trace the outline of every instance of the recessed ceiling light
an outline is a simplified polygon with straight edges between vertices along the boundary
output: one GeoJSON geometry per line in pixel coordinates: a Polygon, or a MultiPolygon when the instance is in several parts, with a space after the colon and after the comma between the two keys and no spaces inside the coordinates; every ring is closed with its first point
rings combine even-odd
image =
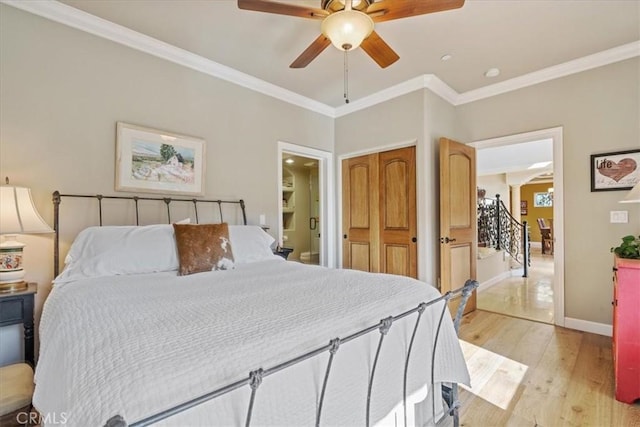
{"type": "Polygon", "coordinates": [[[293,158],[288,158],[284,161],[288,164],[293,164],[295,162],[293,158]]]}
{"type": "Polygon", "coordinates": [[[500,70],[497,68],[491,68],[484,73],[485,77],[495,77],[499,75],[500,74],[500,70]]]}
{"type": "Polygon", "coordinates": [[[450,54],[447,54],[443,55],[440,59],[443,61],[447,61],[451,59],[452,59],[453,56],[450,54]]]}

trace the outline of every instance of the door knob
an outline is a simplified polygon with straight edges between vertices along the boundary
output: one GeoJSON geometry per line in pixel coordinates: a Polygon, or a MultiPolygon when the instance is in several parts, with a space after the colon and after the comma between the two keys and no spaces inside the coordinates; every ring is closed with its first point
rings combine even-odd
{"type": "Polygon", "coordinates": [[[414,243],[417,242],[417,238],[416,237],[412,237],[411,241],[414,243]]]}
{"type": "Polygon", "coordinates": [[[343,237],[345,239],[347,239],[347,234],[344,234],[343,237]]]}

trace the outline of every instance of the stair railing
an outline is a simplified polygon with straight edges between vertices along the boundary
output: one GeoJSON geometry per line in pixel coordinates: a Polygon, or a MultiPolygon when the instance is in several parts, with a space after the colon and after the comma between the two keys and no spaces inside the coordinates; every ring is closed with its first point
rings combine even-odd
{"type": "Polygon", "coordinates": [[[528,268],[531,264],[530,253],[529,227],[527,221],[521,223],[514,218],[502,201],[499,194],[496,194],[496,199],[480,198],[478,201],[478,242],[486,246],[493,247],[497,250],[504,250],[510,255],[512,259],[522,265],[524,270],[523,277],[528,277],[528,268]]]}

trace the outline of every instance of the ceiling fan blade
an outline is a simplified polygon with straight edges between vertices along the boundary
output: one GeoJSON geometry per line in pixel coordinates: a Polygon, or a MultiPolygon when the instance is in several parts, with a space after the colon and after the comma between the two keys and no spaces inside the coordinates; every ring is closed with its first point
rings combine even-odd
{"type": "Polygon", "coordinates": [[[371,4],[365,12],[376,22],[380,22],[443,11],[463,7],[465,0],[382,0],[371,4]]]}
{"type": "Polygon", "coordinates": [[[360,47],[381,67],[385,68],[397,61],[399,57],[395,51],[374,31],[373,31],[369,37],[363,41],[360,47]]]}
{"type": "Polygon", "coordinates": [[[312,43],[307,48],[290,66],[290,68],[304,68],[311,62],[324,50],[331,44],[330,40],[322,34],[312,43]]]}
{"type": "Polygon", "coordinates": [[[327,11],[317,8],[281,3],[265,0],[238,0],[238,5],[239,9],[286,15],[314,19],[322,19],[330,14],[327,11]]]}

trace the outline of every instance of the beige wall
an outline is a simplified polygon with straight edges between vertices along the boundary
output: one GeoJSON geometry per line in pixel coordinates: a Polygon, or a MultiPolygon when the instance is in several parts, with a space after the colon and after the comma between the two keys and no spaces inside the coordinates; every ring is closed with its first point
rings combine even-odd
{"type": "MultiPolygon", "coordinates": [[[[434,285],[437,281],[439,257],[438,204],[438,147],[437,142],[440,137],[456,138],[454,107],[430,91],[420,90],[336,119],[335,125],[335,149],[338,156],[365,151],[383,151],[397,144],[407,143],[416,145],[417,179],[418,242],[418,277],[434,285]]],[[[338,186],[342,180],[338,168],[338,186]]]]}
{"type": "Polygon", "coordinates": [[[531,241],[537,242],[541,242],[541,233],[537,221],[538,218],[543,218],[546,224],[550,224],[548,220],[553,220],[553,207],[535,207],[534,202],[534,193],[541,192],[545,192],[554,184],[548,183],[544,184],[529,184],[521,186],[520,191],[521,197],[521,201],[527,201],[527,215],[522,215],[521,217],[522,221],[528,221],[531,237],[531,241]]]}
{"type": "Polygon", "coordinates": [[[418,265],[423,269],[423,279],[434,285],[438,283],[440,264],[440,240],[439,202],[440,198],[439,187],[439,139],[444,137],[462,142],[459,131],[456,125],[455,108],[446,101],[428,90],[422,91],[424,99],[423,109],[425,141],[417,150],[419,162],[417,167],[418,187],[418,210],[420,231],[419,236],[421,243],[418,247],[421,264],[418,265]]]}
{"type": "Polygon", "coordinates": [[[611,324],[611,267],[612,259],[609,249],[617,243],[622,235],[640,233],[640,204],[622,205],[617,203],[626,193],[621,191],[603,192],[590,192],[589,155],[595,153],[640,148],[640,66],[637,58],[613,64],[462,106],[457,107],[457,122],[464,133],[466,142],[560,126],[563,126],[564,213],[565,235],[555,237],[565,240],[565,313],[567,317],[607,324],[611,324]],[[626,224],[609,224],[610,210],[628,210],[630,223],[626,224]]]}
{"type": "MultiPolygon", "coordinates": [[[[13,184],[31,187],[37,207],[47,222],[52,225],[51,191],[58,190],[69,193],[114,194],[114,163],[116,122],[121,121],[201,137],[207,141],[206,174],[206,196],[245,198],[250,223],[257,224],[259,215],[263,213],[274,231],[277,223],[277,140],[285,141],[329,151],[333,151],[333,119],[88,34],[0,4],[0,177],[9,176],[13,184]]],[[[26,264],[28,279],[38,281],[41,287],[38,297],[39,307],[48,292],[48,283],[52,278],[52,237],[27,237],[26,264]]]]}
{"type": "MultiPolygon", "coordinates": [[[[422,92],[416,91],[380,104],[335,119],[335,153],[337,158],[336,165],[336,184],[340,189],[342,180],[341,173],[341,163],[345,156],[352,157],[354,153],[390,150],[399,144],[417,144],[416,154],[418,165],[423,152],[422,147],[424,143],[424,130],[423,109],[424,97],[422,92]]],[[[422,233],[425,230],[418,219],[418,277],[426,280],[423,266],[424,258],[421,254],[422,233]]],[[[338,258],[341,257],[342,236],[344,232],[338,226],[338,258]]],[[[342,201],[338,199],[336,206],[338,219],[341,225],[341,209],[342,201]]],[[[420,177],[421,168],[417,168],[418,188],[423,180],[420,177]]],[[[341,198],[341,191],[337,190],[336,194],[341,198]]],[[[338,259],[337,265],[342,265],[342,260],[338,259]]],[[[418,189],[418,199],[421,193],[418,189]]],[[[417,204],[422,206],[419,199],[417,204]]]]}

